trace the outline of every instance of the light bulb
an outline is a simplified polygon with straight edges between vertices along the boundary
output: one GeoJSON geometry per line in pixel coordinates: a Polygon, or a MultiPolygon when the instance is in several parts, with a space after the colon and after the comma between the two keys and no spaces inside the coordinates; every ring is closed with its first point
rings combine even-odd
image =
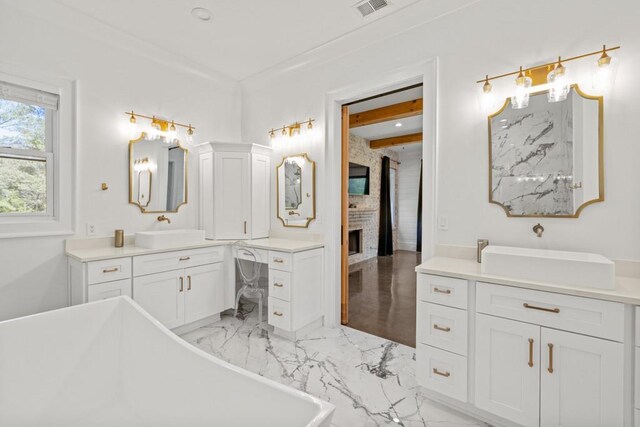
{"type": "Polygon", "coordinates": [[[530,95],[530,88],[532,84],[532,78],[525,76],[521,66],[520,71],[518,76],[516,79],[516,87],[515,92],[511,99],[512,109],[522,109],[528,107],[529,103],[530,95]]]}
{"type": "Polygon", "coordinates": [[[175,141],[175,140],[177,137],[177,130],[174,121],[172,121],[168,131],[167,134],[170,141],[171,142],[175,141]]]}
{"type": "Polygon", "coordinates": [[[601,55],[597,62],[598,67],[595,73],[593,78],[593,82],[592,86],[597,92],[601,94],[605,92],[609,89],[611,81],[612,75],[611,64],[612,58],[607,54],[606,50],[606,46],[603,46],[603,50],[601,55]]]}
{"type": "Polygon", "coordinates": [[[133,114],[133,110],[130,114],[130,116],[129,123],[127,127],[127,132],[131,140],[138,136],[138,127],[134,113],[133,114]]]}
{"type": "Polygon", "coordinates": [[[480,96],[481,108],[483,113],[487,114],[487,115],[493,112],[495,101],[495,96],[492,91],[492,86],[487,75],[484,83],[482,88],[482,92],[480,96]]]}
{"type": "Polygon", "coordinates": [[[190,123],[188,126],[188,128],[186,134],[186,139],[187,143],[192,144],[194,139],[193,138],[194,130],[191,125],[190,123]]]}
{"type": "Polygon", "coordinates": [[[550,88],[548,92],[548,102],[558,102],[566,100],[570,89],[570,85],[568,79],[568,70],[562,64],[559,56],[558,62],[553,70],[547,75],[547,80],[550,85],[550,88]]]}

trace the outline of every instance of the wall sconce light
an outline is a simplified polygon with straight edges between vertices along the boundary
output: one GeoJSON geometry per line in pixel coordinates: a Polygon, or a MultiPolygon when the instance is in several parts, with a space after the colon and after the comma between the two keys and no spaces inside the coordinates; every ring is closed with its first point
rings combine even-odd
{"type": "Polygon", "coordinates": [[[186,128],[186,140],[189,144],[193,142],[193,136],[195,129],[191,124],[184,124],[178,123],[173,120],[167,120],[159,118],[154,115],[152,116],[148,116],[136,113],[133,110],[129,112],[124,113],[129,116],[129,131],[131,138],[136,137],[139,133],[137,118],[142,118],[149,119],[151,122],[149,128],[145,131],[147,138],[152,139],[163,139],[165,142],[170,143],[174,142],[178,136],[178,127],[186,128]]]}
{"type": "Polygon", "coordinates": [[[313,122],[316,120],[309,118],[308,120],[300,122],[296,121],[294,124],[288,125],[283,125],[282,127],[275,129],[273,128],[268,132],[271,139],[274,139],[276,135],[276,132],[280,132],[284,136],[288,135],[290,137],[301,134],[302,126],[306,124],[306,128],[309,130],[313,130],[313,122]]]}
{"type": "Polygon", "coordinates": [[[528,99],[532,86],[548,83],[549,87],[548,102],[558,102],[566,99],[571,87],[567,68],[562,64],[594,55],[601,55],[597,62],[598,67],[594,75],[593,84],[594,88],[602,90],[610,84],[611,64],[612,58],[606,53],[621,48],[618,46],[607,48],[604,44],[601,50],[596,51],[564,59],[559,56],[557,61],[523,69],[522,67],[517,71],[507,73],[491,77],[487,74],[485,79],[479,80],[475,83],[482,84],[484,98],[488,98],[492,91],[491,81],[505,77],[517,75],[515,93],[511,99],[513,108],[525,108],[528,104],[528,99]]]}

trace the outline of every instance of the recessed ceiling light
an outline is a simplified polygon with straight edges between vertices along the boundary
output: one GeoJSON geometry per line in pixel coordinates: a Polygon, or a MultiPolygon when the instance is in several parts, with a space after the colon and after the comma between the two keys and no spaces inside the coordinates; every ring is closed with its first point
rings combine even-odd
{"type": "Polygon", "coordinates": [[[196,18],[202,21],[206,22],[211,20],[212,16],[212,15],[211,11],[205,8],[200,7],[196,7],[191,10],[191,15],[196,18]]]}
{"type": "Polygon", "coordinates": [[[400,122],[398,122],[394,125],[397,127],[402,127],[402,123],[400,122]]]}

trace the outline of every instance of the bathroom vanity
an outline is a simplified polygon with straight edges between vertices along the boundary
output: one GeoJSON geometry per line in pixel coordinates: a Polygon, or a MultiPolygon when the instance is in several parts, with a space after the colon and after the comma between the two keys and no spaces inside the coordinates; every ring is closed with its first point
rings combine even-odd
{"type": "MultiPolygon", "coordinates": [[[[234,307],[236,291],[235,256],[231,241],[211,241],[179,247],[152,249],[135,246],[131,240],[122,249],[108,246],[109,239],[82,239],[67,241],[70,302],[74,305],[122,295],[130,296],[154,317],[170,329],[183,332],[218,320],[221,312],[234,307]]],[[[267,238],[245,241],[247,245],[255,250],[268,273],[269,287],[269,306],[268,323],[273,326],[276,334],[292,339],[309,329],[322,325],[323,244],[319,242],[267,238]]]]}
{"type": "Polygon", "coordinates": [[[616,277],[614,289],[579,288],[485,274],[476,260],[436,257],[417,267],[417,378],[430,397],[498,426],[634,426],[640,423],[640,402],[640,348],[640,328],[636,305],[640,305],[640,279],[616,277]]]}

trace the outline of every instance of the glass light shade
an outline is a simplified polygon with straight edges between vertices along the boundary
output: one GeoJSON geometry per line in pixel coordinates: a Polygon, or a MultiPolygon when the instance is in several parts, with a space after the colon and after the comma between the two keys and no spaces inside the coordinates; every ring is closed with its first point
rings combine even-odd
{"type": "Polygon", "coordinates": [[[570,89],[570,84],[568,78],[568,71],[566,67],[559,65],[547,75],[547,80],[550,85],[548,93],[548,102],[558,102],[566,100],[570,89]]]}
{"type": "Polygon", "coordinates": [[[138,126],[136,122],[131,120],[127,126],[127,132],[131,140],[137,137],[138,137],[138,126]]]}
{"type": "Polygon", "coordinates": [[[530,95],[530,89],[532,85],[532,79],[529,77],[520,74],[516,80],[516,87],[515,92],[511,99],[512,109],[522,109],[528,107],[529,103],[530,95]]]}
{"type": "Polygon", "coordinates": [[[612,67],[610,61],[604,63],[599,63],[596,71],[594,74],[592,84],[593,89],[600,94],[604,93],[610,88],[612,79],[612,67]]]}
{"type": "Polygon", "coordinates": [[[190,144],[192,144],[194,140],[193,135],[194,134],[191,134],[187,133],[186,136],[186,142],[190,144]]]}

